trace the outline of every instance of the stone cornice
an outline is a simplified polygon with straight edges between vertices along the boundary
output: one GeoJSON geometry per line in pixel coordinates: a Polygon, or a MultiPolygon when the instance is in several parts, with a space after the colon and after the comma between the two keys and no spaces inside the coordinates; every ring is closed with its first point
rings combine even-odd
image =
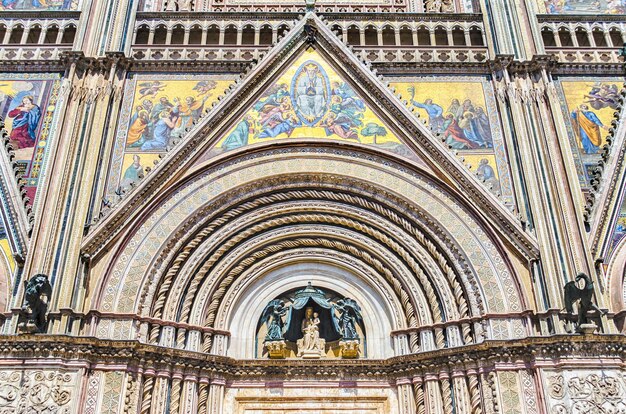
{"type": "MultiPolygon", "coordinates": [[[[195,60],[135,60],[127,57],[128,70],[145,73],[160,73],[164,72],[177,73],[243,73],[249,66],[251,61],[217,61],[195,60]]],[[[489,62],[477,63],[449,62],[445,63],[403,62],[371,62],[372,67],[376,69],[378,73],[385,75],[399,75],[422,74],[450,75],[457,74],[462,75],[473,74],[488,75],[497,64],[495,59],[489,62]]],[[[573,75],[587,75],[591,73],[598,75],[611,76],[620,76],[624,73],[623,64],[611,63],[556,62],[551,68],[551,73],[562,76],[573,75]]],[[[67,60],[0,60],[0,72],[57,72],[64,71],[67,67],[67,60]]]]}
{"type": "Polygon", "coordinates": [[[537,19],[539,23],[550,22],[562,23],[565,22],[588,22],[592,23],[601,22],[622,22],[626,19],[626,15],[612,14],[608,14],[603,14],[537,14],[537,19]]]}
{"type": "Polygon", "coordinates": [[[45,10],[43,11],[2,11],[0,14],[0,20],[11,19],[35,19],[39,20],[44,19],[74,19],[79,20],[81,13],[80,11],[73,11],[61,10],[59,11],[45,10]]]}
{"type": "MultiPolygon", "coordinates": [[[[453,21],[457,22],[466,21],[473,21],[482,23],[482,15],[474,13],[371,13],[364,12],[354,13],[341,13],[335,12],[327,13],[319,12],[325,18],[331,21],[370,21],[374,20],[411,22],[418,21],[453,21]]],[[[137,20],[146,19],[181,20],[265,20],[269,19],[276,20],[291,20],[300,18],[304,13],[292,12],[190,12],[137,12],[137,20]]]]}
{"type": "Polygon", "coordinates": [[[53,72],[63,72],[67,65],[61,60],[0,60],[0,72],[44,72],[48,73],[53,72]]]}
{"type": "Polygon", "coordinates": [[[385,360],[371,359],[272,360],[268,359],[240,360],[227,357],[141,343],[137,341],[103,340],[92,337],[77,337],[61,335],[2,335],[0,339],[0,364],[5,365],[21,364],[23,360],[37,360],[39,364],[45,363],[87,368],[138,371],[152,370],[170,375],[175,371],[202,377],[217,377],[232,381],[243,380],[264,380],[274,378],[304,379],[325,381],[340,380],[386,380],[433,374],[456,370],[483,370],[542,367],[562,368],[573,362],[578,366],[626,366],[626,335],[558,335],[547,337],[530,337],[516,340],[498,341],[491,340],[478,344],[393,357],[385,360]]]}
{"type": "Polygon", "coordinates": [[[203,61],[199,60],[177,61],[151,61],[135,60],[132,65],[132,72],[157,73],[165,72],[172,73],[191,73],[242,73],[248,68],[251,62],[247,61],[203,61]]]}
{"type": "Polygon", "coordinates": [[[588,75],[592,74],[596,76],[624,76],[624,65],[619,63],[596,63],[574,62],[571,63],[567,62],[558,62],[552,71],[553,74],[560,75],[588,75]]]}
{"type": "Polygon", "coordinates": [[[106,73],[115,65],[117,70],[123,70],[128,69],[132,66],[133,60],[125,57],[124,53],[120,52],[106,52],[104,57],[86,57],[82,51],[69,51],[62,54],[62,60],[66,69],[68,69],[71,65],[75,65],[77,70],[81,71],[102,72],[106,73]]]}
{"type": "Polygon", "coordinates": [[[75,51],[67,50],[60,52],[60,58],[51,60],[26,59],[14,60],[0,60],[0,72],[63,72],[69,69],[72,64],[76,65],[76,69],[80,71],[97,71],[108,72],[114,63],[118,70],[128,70],[134,62],[132,58],[128,58],[121,52],[107,52],[103,57],[86,57],[82,51],[75,51]]]}

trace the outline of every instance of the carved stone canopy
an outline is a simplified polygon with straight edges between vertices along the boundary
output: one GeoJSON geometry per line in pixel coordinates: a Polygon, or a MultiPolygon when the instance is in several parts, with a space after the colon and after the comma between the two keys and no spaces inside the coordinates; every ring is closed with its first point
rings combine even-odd
{"type": "Polygon", "coordinates": [[[301,329],[301,322],[303,319],[307,308],[312,307],[314,312],[318,313],[320,321],[320,337],[329,342],[338,341],[341,337],[334,313],[334,307],[327,298],[325,292],[320,289],[313,287],[309,281],[308,286],[304,289],[297,291],[287,318],[287,326],[285,334],[285,339],[289,341],[294,342],[303,337],[301,329]]]}

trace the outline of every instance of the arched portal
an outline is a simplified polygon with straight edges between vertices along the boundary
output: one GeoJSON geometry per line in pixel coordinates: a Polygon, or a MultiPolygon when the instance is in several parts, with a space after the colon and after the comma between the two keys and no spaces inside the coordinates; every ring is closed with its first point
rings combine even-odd
{"type": "Polygon", "coordinates": [[[250,358],[258,356],[258,347],[255,343],[257,324],[267,303],[286,292],[303,287],[309,282],[322,289],[335,292],[341,296],[353,298],[361,307],[367,338],[366,348],[364,354],[369,358],[381,358],[394,356],[394,346],[390,332],[406,328],[400,303],[393,293],[378,275],[366,266],[349,265],[349,259],[341,254],[320,249],[311,249],[298,255],[283,254],[278,257],[275,265],[270,266],[265,263],[250,269],[250,276],[244,278],[241,283],[231,287],[218,313],[217,324],[218,329],[227,329],[231,334],[226,355],[238,358],[250,358]],[[263,268],[265,272],[259,272],[259,267],[263,268]]]}
{"type": "MultiPolygon", "coordinates": [[[[345,284],[352,277],[354,287],[364,283],[376,287],[368,297],[363,291],[364,306],[386,309],[378,323],[380,349],[371,353],[383,356],[462,345],[490,338],[494,322],[500,337],[513,337],[525,333],[524,317],[514,318],[525,307],[513,265],[502,255],[505,249],[491,229],[461,196],[424,170],[417,169],[399,158],[355,145],[319,144],[314,151],[301,146],[293,143],[262,145],[252,151],[228,153],[199,165],[136,220],[122,240],[108,267],[102,259],[99,266],[105,275],[94,299],[94,308],[119,314],[136,314],[153,322],[140,324],[138,335],[150,343],[248,358],[254,331],[235,316],[241,302],[256,324],[261,304],[241,295],[249,289],[255,300],[273,296],[250,288],[253,280],[271,280],[271,269],[280,269],[282,255],[296,257],[307,266],[302,258],[312,254],[334,255],[339,267],[354,269],[343,275],[345,284]],[[482,315],[506,314],[509,321],[480,319],[482,315]]],[[[102,319],[98,331],[103,336],[119,335],[121,323],[102,319]]]]}

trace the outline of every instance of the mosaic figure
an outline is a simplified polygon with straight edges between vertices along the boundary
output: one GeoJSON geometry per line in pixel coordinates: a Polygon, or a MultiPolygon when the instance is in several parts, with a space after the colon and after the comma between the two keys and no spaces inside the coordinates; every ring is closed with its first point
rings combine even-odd
{"type": "Polygon", "coordinates": [[[317,63],[313,62],[306,62],[298,71],[292,82],[292,92],[293,94],[292,99],[296,112],[307,125],[311,126],[323,116],[327,109],[328,102],[328,79],[325,73],[317,63]]]}
{"type": "Polygon", "coordinates": [[[293,66],[263,92],[257,102],[253,104],[243,119],[237,123],[225,138],[217,145],[221,150],[228,151],[245,145],[277,139],[294,138],[326,138],[343,140],[366,144],[373,144],[405,156],[410,153],[389,128],[384,125],[352,87],[347,83],[313,51],[309,50],[295,62],[293,66]]]}
{"type": "Polygon", "coordinates": [[[8,117],[13,118],[12,129],[10,135],[11,141],[16,142],[19,149],[31,147],[34,147],[37,137],[37,130],[41,116],[41,110],[34,102],[34,97],[31,95],[27,95],[22,98],[21,104],[8,112],[8,117]]]}
{"type": "Polygon", "coordinates": [[[611,78],[600,80],[596,77],[590,78],[571,78],[557,82],[559,93],[562,99],[562,109],[564,117],[568,120],[566,127],[568,131],[570,147],[573,155],[579,181],[584,190],[589,188],[591,178],[601,156],[602,148],[606,143],[606,138],[609,134],[610,125],[619,102],[619,97],[622,81],[611,78]]]}
{"type": "Polygon", "coordinates": [[[601,129],[608,130],[609,128],[603,124],[595,113],[589,109],[588,105],[582,103],[575,111],[571,113],[574,125],[574,128],[584,152],[588,154],[594,154],[598,152],[598,148],[602,143],[601,129]]]}
{"type": "Polygon", "coordinates": [[[9,136],[9,141],[14,150],[20,179],[25,186],[26,193],[31,203],[34,203],[40,176],[45,170],[45,164],[48,145],[48,141],[55,127],[54,121],[60,83],[59,75],[55,74],[6,74],[0,77],[0,116],[5,122],[5,127],[9,136]]]}

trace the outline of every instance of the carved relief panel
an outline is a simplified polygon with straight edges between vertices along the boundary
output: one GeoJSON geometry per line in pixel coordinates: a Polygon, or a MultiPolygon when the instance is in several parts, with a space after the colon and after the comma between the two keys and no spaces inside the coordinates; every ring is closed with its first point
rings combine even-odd
{"type": "Polygon", "coordinates": [[[626,386],[623,373],[616,370],[596,370],[556,371],[543,372],[546,385],[545,391],[549,414],[578,414],[586,413],[609,414],[626,412],[626,386]]]}
{"type": "Polygon", "coordinates": [[[40,414],[44,413],[65,414],[75,413],[76,409],[72,404],[78,397],[77,392],[76,373],[69,373],[58,371],[39,370],[33,371],[13,371],[7,370],[0,372],[0,412],[4,414],[40,414]]]}

